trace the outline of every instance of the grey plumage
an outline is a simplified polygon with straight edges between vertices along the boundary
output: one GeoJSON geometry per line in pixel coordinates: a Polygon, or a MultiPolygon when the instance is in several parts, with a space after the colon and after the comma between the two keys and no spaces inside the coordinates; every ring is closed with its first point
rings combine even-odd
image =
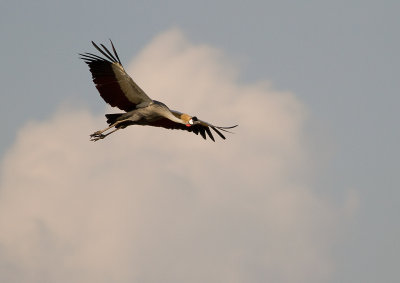
{"type": "Polygon", "coordinates": [[[200,134],[205,140],[207,135],[214,141],[215,141],[210,128],[218,134],[223,140],[226,137],[220,131],[227,132],[238,125],[227,127],[219,127],[198,119],[197,117],[169,109],[164,103],[151,99],[133,80],[125,71],[119,57],[111,40],[110,41],[114,55],[102,44],[100,44],[101,48],[92,41],[93,46],[106,58],[90,53],[80,54],[81,58],[89,67],[93,81],[101,96],[107,103],[122,110],[127,111],[124,113],[106,114],[107,122],[109,126],[90,135],[92,141],[96,141],[102,139],[118,130],[131,125],[137,125],[161,127],[168,129],[177,129],[184,130],[195,133],[196,135],[200,134]]]}

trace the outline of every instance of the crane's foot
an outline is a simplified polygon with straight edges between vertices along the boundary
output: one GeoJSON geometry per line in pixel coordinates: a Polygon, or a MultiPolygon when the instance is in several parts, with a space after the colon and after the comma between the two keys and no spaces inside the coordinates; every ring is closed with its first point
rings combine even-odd
{"type": "Polygon", "coordinates": [[[90,135],[90,137],[93,137],[102,135],[103,131],[99,130],[100,131],[97,131],[90,135]]]}
{"type": "Polygon", "coordinates": [[[96,133],[98,132],[91,134],[90,136],[90,140],[93,141],[97,141],[101,139],[104,139],[106,135],[104,135],[100,133],[96,133]]]}

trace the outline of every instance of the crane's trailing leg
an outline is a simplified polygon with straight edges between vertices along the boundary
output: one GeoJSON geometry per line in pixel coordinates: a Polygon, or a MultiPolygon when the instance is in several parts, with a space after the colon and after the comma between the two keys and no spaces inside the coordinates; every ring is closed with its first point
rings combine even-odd
{"type": "Polygon", "coordinates": [[[120,129],[122,128],[115,128],[115,129],[106,134],[100,134],[95,136],[91,135],[91,139],[89,140],[93,141],[97,141],[101,139],[103,139],[107,136],[115,132],[120,129]]]}
{"type": "Polygon", "coordinates": [[[104,139],[107,136],[116,131],[120,129],[122,127],[118,127],[118,125],[124,122],[127,122],[132,120],[126,119],[124,120],[118,121],[112,124],[108,127],[102,130],[97,131],[90,135],[90,140],[92,141],[96,141],[100,139],[104,139]],[[115,127],[117,128],[115,129],[110,132],[106,134],[102,134],[106,131],[114,127],[115,127]]]}

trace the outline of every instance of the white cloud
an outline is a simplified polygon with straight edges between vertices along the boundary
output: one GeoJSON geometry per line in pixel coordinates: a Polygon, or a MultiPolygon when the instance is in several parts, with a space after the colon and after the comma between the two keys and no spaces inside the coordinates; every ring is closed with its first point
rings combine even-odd
{"type": "Polygon", "coordinates": [[[240,124],[235,134],[214,143],[190,133],[143,127],[130,127],[96,143],[89,142],[88,134],[105,126],[105,120],[84,110],[62,109],[47,121],[30,123],[20,130],[17,140],[3,161],[0,196],[0,280],[10,282],[291,282],[319,282],[328,278],[333,267],[329,257],[329,250],[334,239],[331,232],[336,226],[335,222],[340,212],[315,194],[309,184],[310,160],[303,135],[303,125],[307,111],[293,94],[275,91],[265,82],[245,86],[236,82],[237,69],[230,64],[221,51],[205,45],[193,45],[177,30],[170,30],[156,37],[137,57],[128,71],[152,98],[165,102],[171,108],[191,114],[218,125],[240,124]]]}

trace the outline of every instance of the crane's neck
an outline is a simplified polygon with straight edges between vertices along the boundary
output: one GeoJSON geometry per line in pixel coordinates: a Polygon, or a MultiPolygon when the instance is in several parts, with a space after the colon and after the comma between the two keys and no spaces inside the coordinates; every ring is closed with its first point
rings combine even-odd
{"type": "Polygon", "coordinates": [[[178,113],[176,113],[176,115],[173,113],[171,111],[164,103],[157,101],[153,100],[153,104],[157,105],[158,110],[159,110],[161,115],[170,120],[177,123],[184,124],[186,125],[190,119],[190,116],[186,114],[178,113]]]}
{"type": "Polygon", "coordinates": [[[177,123],[183,124],[187,125],[186,124],[189,122],[184,120],[180,118],[179,118],[172,113],[173,112],[168,111],[167,116],[166,114],[166,118],[168,118],[168,119],[177,123]]]}

